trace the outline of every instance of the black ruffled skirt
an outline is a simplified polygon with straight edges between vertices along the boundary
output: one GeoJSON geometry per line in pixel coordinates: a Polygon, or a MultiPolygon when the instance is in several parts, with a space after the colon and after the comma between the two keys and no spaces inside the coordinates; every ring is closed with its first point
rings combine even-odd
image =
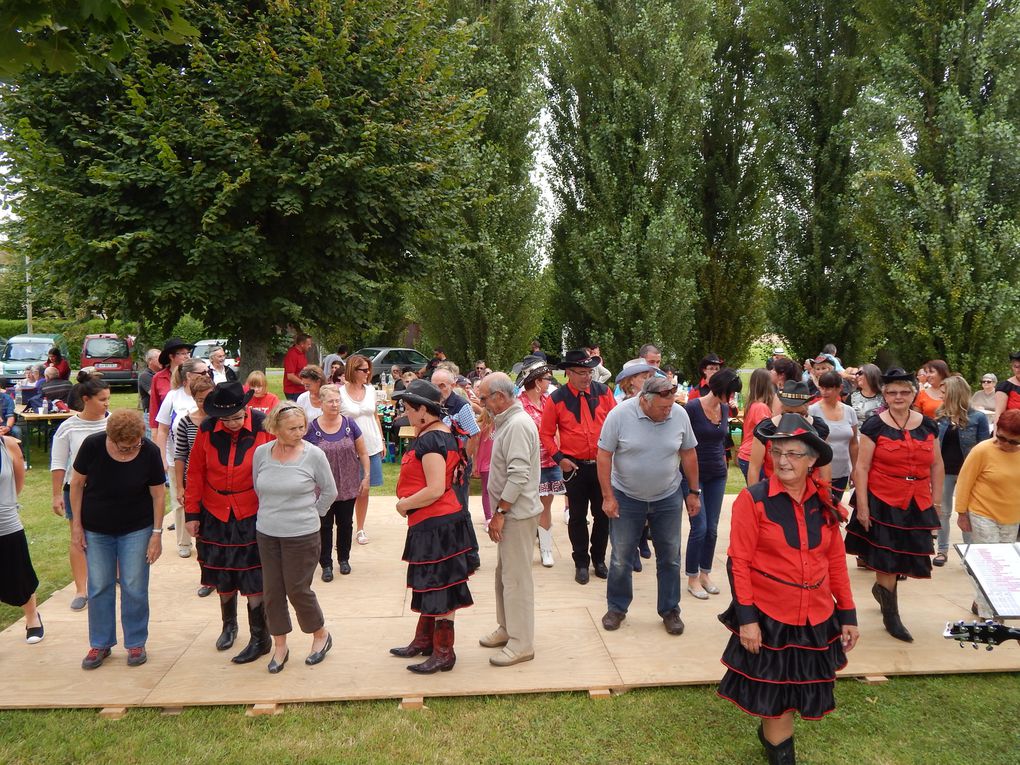
{"type": "Polygon", "coordinates": [[[412,590],[411,609],[421,614],[439,616],[474,604],[467,581],[474,569],[470,561],[474,539],[470,522],[462,511],[448,515],[428,519],[408,528],[402,559],[407,563],[407,587],[412,590]]]}
{"type": "Polygon", "coordinates": [[[934,553],[934,543],[931,532],[940,527],[940,521],[934,506],[922,510],[913,499],[906,509],[886,504],[869,491],[868,504],[871,522],[870,529],[864,530],[857,518],[856,511],[847,526],[846,543],[846,553],[858,556],[867,567],[881,573],[903,575],[914,578],[930,578],[932,570],[931,557],[934,553]]]}
{"type": "Polygon", "coordinates": [[[239,593],[245,596],[260,596],[263,591],[262,568],[256,538],[256,515],[239,520],[231,516],[227,522],[222,522],[202,506],[197,549],[203,585],[213,587],[221,594],[239,593]]]}
{"type": "Polygon", "coordinates": [[[799,713],[803,719],[819,720],[835,708],[833,691],[836,672],[846,666],[847,662],[841,639],[841,627],[834,612],[827,621],[815,626],[797,626],[785,624],[763,614],[758,618],[763,641],[758,655],[749,653],[740,643],[739,626],[733,602],[718,618],[732,633],[721,660],[727,668],[718,688],[718,695],[732,702],[749,714],[764,718],[777,718],[791,710],[799,713]]]}

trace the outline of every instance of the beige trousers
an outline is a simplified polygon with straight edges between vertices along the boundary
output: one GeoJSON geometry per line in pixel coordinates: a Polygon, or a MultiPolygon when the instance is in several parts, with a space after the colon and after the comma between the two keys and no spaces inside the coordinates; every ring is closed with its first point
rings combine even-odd
{"type": "Polygon", "coordinates": [[[519,654],[534,653],[534,585],[532,573],[532,560],[539,515],[520,521],[506,515],[502,538],[497,547],[497,561],[495,574],[496,615],[499,626],[505,629],[509,636],[508,649],[519,654]]]}

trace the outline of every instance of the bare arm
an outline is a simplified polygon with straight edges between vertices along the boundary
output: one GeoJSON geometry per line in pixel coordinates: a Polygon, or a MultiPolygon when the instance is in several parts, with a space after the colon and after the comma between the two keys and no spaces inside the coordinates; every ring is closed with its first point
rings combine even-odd
{"type": "MultiPolygon", "coordinates": [[[[680,459],[683,471],[687,480],[688,486],[692,489],[700,489],[699,469],[696,452],[694,448],[680,450],[680,459]]],[[[701,508],[700,495],[689,494],[685,501],[690,518],[699,514],[701,508]]]]}
{"type": "Polygon", "coordinates": [[[9,436],[4,436],[6,447],[11,460],[15,482],[16,494],[20,494],[24,486],[25,472],[25,466],[23,457],[20,449],[18,440],[9,436]]]}
{"type": "Polygon", "coordinates": [[[613,457],[614,453],[598,447],[596,458],[597,473],[602,495],[603,511],[609,518],[619,518],[619,506],[612,489],[611,480],[613,457]]]}
{"type": "Polygon", "coordinates": [[[162,483],[154,486],[150,486],[150,495],[152,499],[154,516],[153,525],[153,532],[150,537],[146,555],[147,561],[151,566],[160,557],[162,550],[161,540],[162,532],[162,521],[164,502],[165,488],[162,483]]]}
{"type": "Polygon", "coordinates": [[[868,503],[868,477],[874,454],[875,444],[868,436],[860,439],[854,479],[855,486],[856,516],[865,530],[870,529],[870,515],[868,503]]]}
{"type": "Polygon", "coordinates": [[[81,519],[81,511],[83,492],[86,476],[72,469],[72,474],[69,491],[72,511],[71,543],[83,552],[86,548],[86,544],[81,519]]]}
{"type": "Polygon", "coordinates": [[[765,445],[756,438],[752,436],[752,445],[746,481],[748,488],[759,482],[761,471],[765,456],[765,445]]]}
{"type": "Polygon", "coordinates": [[[994,420],[996,423],[1005,410],[1008,402],[1008,396],[1005,392],[997,391],[995,393],[995,407],[994,420]]]}

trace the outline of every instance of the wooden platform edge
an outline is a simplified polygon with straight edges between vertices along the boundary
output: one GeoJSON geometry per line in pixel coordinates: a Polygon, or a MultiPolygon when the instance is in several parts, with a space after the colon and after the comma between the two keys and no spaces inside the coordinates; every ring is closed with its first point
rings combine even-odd
{"type": "Polygon", "coordinates": [[[284,705],[277,703],[257,703],[250,706],[245,713],[245,717],[252,717],[283,714],[284,709],[284,705]]]}
{"type": "Polygon", "coordinates": [[[98,714],[100,718],[108,720],[119,720],[125,717],[128,711],[126,707],[105,707],[100,710],[98,714]]]}
{"type": "Polygon", "coordinates": [[[398,705],[398,709],[407,711],[416,710],[420,710],[425,708],[424,697],[420,696],[403,697],[398,705]]]}
{"type": "Polygon", "coordinates": [[[889,677],[882,675],[866,675],[855,678],[860,682],[866,685],[879,685],[887,683],[889,681],[889,677]]]}

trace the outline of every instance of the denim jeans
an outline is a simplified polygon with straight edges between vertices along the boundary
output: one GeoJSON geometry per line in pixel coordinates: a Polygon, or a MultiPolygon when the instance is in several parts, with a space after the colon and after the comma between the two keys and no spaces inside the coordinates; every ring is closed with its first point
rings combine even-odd
{"type": "Polygon", "coordinates": [[[619,517],[610,519],[609,531],[612,548],[607,585],[608,609],[626,613],[633,598],[632,578],[634,553],[646,521],[649,525],[656,559],[657,593],[657,612],[661,616],[678,607],[680,596],[680,546],[681,510],[683,503],[683,492],[679,490],[666,498],[653,502],[634,499],[615,489],[614,494],[619,506],[619,517]]]}
{"type": "MultiPolygon", "coordinates": [[[[737,463],[746,481],[750,463],[748,460],[738,458],[737,463]]],[[[763,467],[759,472],[759,481],[765,480],[765,473],[763,467]]]]}
{"type": "Polygon", "coordinates": [[[85,531],[88,584],[88,615],[90,647],[100,649],[109,648],[117,645],[116,628],[116,585],[119,578],[121,600],[121,624],[126,648],[143,647],[147,642],[149,614],[148,587],[150,566],[146,559],[146,551],[152,535],[152,528],[148,526],[141,530],[120,535],[114,535],[85,531]]]}
{"type": "Polygon", "coordinates": [[[727,479],[726,475],[721,477],[701,481],[701,511],[695,516],[690,518],[690,527],[686,555],[686,575],[692,578],[700,573],[711,573],[716,547],[718,527],[727,479]]]}
{"type": "MultiPolygon", "coordinates": [[[[951,518],[954,506],[953,501],[958,475],[946,474],[944,478],[942,501],[942,506],[938,511],[940,519],[940,527],[937,538],[937,553],[948,553],[951,534],[951,518]]],[[[972,532],[962,532],[964,544],[970,544],[972,540],[972,532]]]]}

